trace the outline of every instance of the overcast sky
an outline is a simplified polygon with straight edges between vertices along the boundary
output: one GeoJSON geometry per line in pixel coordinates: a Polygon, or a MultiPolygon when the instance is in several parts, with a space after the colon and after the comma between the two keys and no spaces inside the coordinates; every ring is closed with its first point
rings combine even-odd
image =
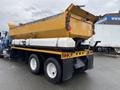
{"type": "Polygon", "coordinates": [[[65,10],[69,5],[69,4],[73,3],[79,5],[85,5],[84,9],[96,15],[102,15],[106,13],[117,12],[120,10],[120,0],[0,0],[0,30],[2,30],[6,29],[6,26],[8,22],[10,22],[23,23],[35,20],[39,18],[41,18],[52,15],[56,14],[65,10]]]}

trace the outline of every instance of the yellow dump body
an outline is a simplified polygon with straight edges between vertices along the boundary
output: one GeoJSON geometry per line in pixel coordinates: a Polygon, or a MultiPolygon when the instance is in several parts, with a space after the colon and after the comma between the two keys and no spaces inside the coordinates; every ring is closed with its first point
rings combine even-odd
{"type": "Polygon", "coordinates": [[[95,16],[84,10],[79,8],[79,7],[72,4],[62,13],[51,17],[50,17],[39,20],[38,20],[34,22],[29,23],[18,26],[16,26],[9,24],[10,31],[9,32],[9,33],[12,38],[19,39],[36,38],[52,38],[63,37],[80,38],[86,39],[90,38],[93,34],[93,27],[95,22],[97,21],[98,17],[95,16]]]}

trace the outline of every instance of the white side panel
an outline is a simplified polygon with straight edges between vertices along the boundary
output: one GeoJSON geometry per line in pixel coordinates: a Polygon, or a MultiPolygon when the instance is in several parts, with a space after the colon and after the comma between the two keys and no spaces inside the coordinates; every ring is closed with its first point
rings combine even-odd
{"type": "Polygon", "coordinates": [[[96,33],[94,37],[94,41],[100,41],[102,42],[97,45],[99,46],[109,46],[116,47],[120,47],[120,25],[110,25],[96,24],[95,27],[95,31],[96,33]]]}
{"type": "Polygon", "coordinates": [[[59,38],[58,41],[58,47],[75,47],[75,41],[71,38],[59,38]]]}
{"type": "Polygon", "coordinates": [[[33,46],[49,46],[56,47],[57,38],[52,38],[54,39],[31,39],[27,40],[27,44],[33,46]]]}
{"type": "Polygon", "coordinates": [[[28,40],[22,39],[16,39],[12,41],[12,44],[15,45],[24,45],[37,46],[44,46],[57,47],[75,47],[75,41],[71,38],[48,38],[46,39],[26,39],[28,40]]]}

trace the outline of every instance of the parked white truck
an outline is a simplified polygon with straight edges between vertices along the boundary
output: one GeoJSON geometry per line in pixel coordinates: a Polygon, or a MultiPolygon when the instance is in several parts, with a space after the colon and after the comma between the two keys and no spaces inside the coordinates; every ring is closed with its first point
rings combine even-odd
{"type": "Polygon", "coordinates": [[[91,46],[92,46],[94,51],[96,52],[100,52],[108,54],[118,54],[116,55],[120,54],[120,38],[119,40],[120,36],[120,13],[108,13],[110,14],[105,14],[95,25],[95,33],[96,33],[92,38],[87,41],[90,42],[91,42],[91,46]],[[95,48],[94,46],[96,41],[97,41],[99,42],[95,48]]]}

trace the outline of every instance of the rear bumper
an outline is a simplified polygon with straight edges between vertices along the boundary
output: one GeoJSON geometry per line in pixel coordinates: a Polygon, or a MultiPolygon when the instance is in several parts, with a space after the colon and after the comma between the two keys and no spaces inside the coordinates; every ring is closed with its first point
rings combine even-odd
{"type": "Polygon", "coordinates": [[[88,50],[81,51],[69,52],[62,52],[61,57],[61,59],[64,59],[62,60],[66,59],[75,58],[85,56],[93,55],[93,51],[88,49],[88,50]]]}
{"type": "MultiPolygon", "coordinates": [[[[71,78],[75,70],[74,69],[74,62],[75,58],[73,59],[74,58],[70,59],[64,59],[62,62],[63,76],[62,80],[63,78],[63,80],[67,80],[71,78]]],[[[90,56],[86,56],[86,61],[87,59],[86,67],[85,65],[86,70],[94,68],[93,67],[93,55],[88,55],[90,56]]]]}

